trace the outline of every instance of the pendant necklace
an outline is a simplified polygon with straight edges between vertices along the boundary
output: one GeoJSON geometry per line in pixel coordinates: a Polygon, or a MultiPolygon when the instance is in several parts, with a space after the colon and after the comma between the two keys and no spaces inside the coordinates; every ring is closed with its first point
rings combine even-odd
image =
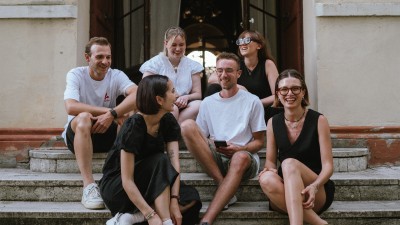
{"type": "Polygon", "coordinates": [[[300,120],[304,117],[306,110],[304,110],[303,113],[299,119],[292,121],[288,120],[284,114],[284,118],[287,123],[286,123],[290,128],[295,129],[297,128],[300,123],[300,120]],[[293,123],[294,125],[291,124],[293,123]],[[290,125],[289,123],[290,121],[290,125]]]}
{"type": "Polygon", "coordinates": [[[245,64],[244,65],[250,77],[252,74],[252,73],[256,68],[258,64],[258,61],[253,68],[251,71],[248,66],[245,64]]]}
{"type": "Polygon", "coordinates": [[[249,76],[253,75],[252,74],[252,71],[249,70],[247,66],[245,66],[248,72],[249,76]]]}

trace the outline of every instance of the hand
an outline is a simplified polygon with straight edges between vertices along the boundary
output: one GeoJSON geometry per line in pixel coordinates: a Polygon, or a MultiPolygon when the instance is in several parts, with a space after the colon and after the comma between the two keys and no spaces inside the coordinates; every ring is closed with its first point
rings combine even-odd
{"type": "Polygon", "coordinates": [[[175,199],[171,199],[170,208],[171,219],[174,225],[181,225],[182,223],[182,215],[180,210],[179,207],[178,201],[175,199]]]}
{"type": "Polygon", "coordinates": [[[92,133],[105,133],[110,126],[113,121],[114,121],[114,118],[109,111],[107,113],[100,115],[96,117],[92,117],[92,121],[96,121],[91,130],[92,133]]]}
{"type": "Polygon", "coordinates": [[[158,214],[156,214],[147,221],[149,225],[162,225],[162,221],[160,217],[159,218],[158,214]]]}
{"type": "Polygon", "coordinates": [[[187,95],[182,95],[184,96],[179,96],[175,102],[175,105],[180,109],[186,108],[189,101],[189,96],[187,95]]]}
{"type": "Polygon", "coordinates": [[[304,197],[305,201],[303,203],[303,207],[306,209],[310,209],[314,208],[315,196],[318,190],[317,187],[318,186],[314,184],[310,184],[312,185],[308,185],[305,189],[303,189],[301,193],[304,197]]]}
{"type": "Polygon", "coordinates": [[[221,153],[225,155],[230,158],[238,151],[240,151],[240,150],[239,146],[234,145],[227,143],[229,145],[226,147],[220,147],[216,148],[216,151],[221,153]]]}

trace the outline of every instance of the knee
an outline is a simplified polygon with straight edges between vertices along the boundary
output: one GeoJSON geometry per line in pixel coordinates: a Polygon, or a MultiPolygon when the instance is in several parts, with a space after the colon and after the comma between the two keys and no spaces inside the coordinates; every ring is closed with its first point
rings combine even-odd
{"type": "Polygon", "coordinates": [[[283,174],[289,175],[290,174],[295,174],[299,172],[300,162],[296,159],[292,158],[288,158],[283,161],[281,165],[283,174]]]}
{"type": "Polygon", "coordinates": [[[268,172],[264,172],[259,178],[259,182],[262,189],[267,192],[270,193],[278,192],[279,188],[279,185],[277,184],[281,183],[280,179],[278,179],[277,174],[271,171],[266,171],[268,172]]]}
{"type": "Polygon", "coordinates": [[[236,153],[232,156],[232,158],[230,164],[230,169],[232,169],[236,171],[244,171],[250,166],[251,162],[251,158],[247,152],[241,151],[236,153]]]}
{"type": "Polygon", "coordinates": [[[76,122],[76,130],[82,131],[86,131],[91,129],[92,125],[92,116],[91,114],[87,112],[83,112],[76,116],[74,119],[76,122]]]}
{"type": "Polygon", "coordinates": [[[195,121],[191,119],[187,119],[181,123],[181,130],[182,136],[187,137],[194,133],[196,129],[197,125],[195,121]]]}
{"type": "Polygon", "coordinates": [[[201,102],[201,100],[194,100],[190,102],[189,101],[188,107],[195,109],[193,110],[198,110],[200,106],[201,102]]]}

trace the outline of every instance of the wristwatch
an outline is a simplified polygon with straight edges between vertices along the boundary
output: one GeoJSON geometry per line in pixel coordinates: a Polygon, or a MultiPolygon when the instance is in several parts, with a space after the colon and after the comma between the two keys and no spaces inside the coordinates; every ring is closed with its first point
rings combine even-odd
{"type": "Polygon", "coordinates": [[[113,109],[110,109],[110,112],[116,120],[117,116],[118,118],[118,116],[117,112],[113,109]]]}

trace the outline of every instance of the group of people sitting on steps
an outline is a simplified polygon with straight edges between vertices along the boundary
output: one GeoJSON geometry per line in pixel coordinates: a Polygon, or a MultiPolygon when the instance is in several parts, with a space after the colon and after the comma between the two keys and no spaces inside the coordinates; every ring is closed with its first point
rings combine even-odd
{"type": "Polygon", "coordinates": [[[291,68],[279,74],[264,37],[257,31],[245,30],[237,40],[239,58],[236,54],[223,52],[217,56],[215,73],[210,76],[206,97],[202,100],[201,81],[203,66],[185,56],[186,36],[182,28],[172,27],[165,32],[164,51],[144,63],[139,70],[144,74],[142,79],[137,86],[121,70],[111,69],[111,46],[105,37],[94,37],[87,43],[84,55],[89,66],[74,68],[67,73],[64,98],[68,119],[63,136],[67,146],[75,155],[83,181],[82,204],[89,209],[109,209],[113,217],[107,221],[107,225],[130,225],[134,224],[169,225],[213,224],[220,212],[227,209],[237,201],[235,194],[242,181],[258,177],[261,188],[268,198],[270,210],[288,214],[290,224],[328,224],[319,215],[332,204],[334,192],[334,185],[330,178],[333,172],[333,159],[328,120],[321,114],[307,107],[309,103],[309,94],[303,75],[291,68]],[[199,213],[202,206],[199,194],[196,189],[183,183],[180,176],[179,139],[184,141],[188,150],[217,185],[213,198],[200,220],[199,213]],[[92,155],[99,152],[108,152],[103,169],[101,180],[96,184],[92,171],[92,155]],[[258,153],[264,146],[266,138],[266,162],[262,169],[258,153]],[[124,100],[117,105],[117,98],[124,94],[124,100]]]}

